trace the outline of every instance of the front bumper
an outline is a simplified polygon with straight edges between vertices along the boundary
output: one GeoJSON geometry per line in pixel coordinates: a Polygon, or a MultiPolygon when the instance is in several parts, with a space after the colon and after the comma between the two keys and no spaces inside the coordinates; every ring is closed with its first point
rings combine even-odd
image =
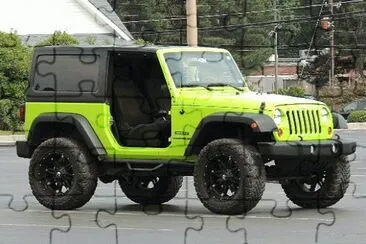
{"type": "Polygon", "coordinates": [[[276,142],[262,142],[258,143],[258,149],[262,156],[266,156],[273,159],[286,158],[311,157],[310,158],[324,158],[344,156],[349,155],[355,152],[357,147],[356,142],[351,142],[339,139],[333,140],[306,141],[276,142]]]}

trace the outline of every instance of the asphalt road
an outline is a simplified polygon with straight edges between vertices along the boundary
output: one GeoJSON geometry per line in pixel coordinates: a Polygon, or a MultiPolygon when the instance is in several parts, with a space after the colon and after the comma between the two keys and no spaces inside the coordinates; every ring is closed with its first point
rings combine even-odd
{"type": "Polygon", "coordinates": [[[0,244],[35,243],[39,244],[52,243],[168,243],[185,243],[189,244],[200,243],[332,243],[365,243],[366,235],[366,132],[358,131],[341,131],[342,137],[358,141],[357,157],[352,163],[352,183],[348,189],[346,196],[338,203],[330,208],[319,210],[308,210],[302,209],[289,202],[278,184],[267,183],[263,198],[257,206],[245,216],[237,216],[231,217],[212,214],[197,200],[192,183],[192,177],[187,177],[182,188],[177,197],[161,207],[149,207],[145,209],[127,199],[116,184],[99,184],[95,195],[90,202],[80,209],[72,211],[57,211],[53,212],[41,206],[30,194],[27,175],[28,167],[28,160],[18,158],[13,147],[8,148],[4,147],[0,148],[0,244]]]}

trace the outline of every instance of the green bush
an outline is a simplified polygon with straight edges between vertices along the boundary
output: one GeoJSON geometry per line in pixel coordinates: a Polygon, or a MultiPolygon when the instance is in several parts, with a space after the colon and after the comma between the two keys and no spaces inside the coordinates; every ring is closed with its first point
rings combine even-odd
{"type": "Polygon", "coordinates": [[[348,117],[348,122],[366,122],[366,110],[362,110],[364,111],[355,111],[351,112],[351,113],[348,117]]]}
{"type": "Polygon", "coordinates": [[[7,48],[12,47],[21,46],[21,41],[15,33],[10,33],[0,32],[0,48],[7,48]]]}
{"type": "Polygon", "coordinates": [[[85,40],[89,45],[93,45],[96,44],[96,37],[91,35],[88,35],[85,39],[85,40]]]}
{"type": "Polygon", "coordinates": [[[46,39],[39,43],[37,46],[49,46],[66,45],[70,45],[79,44],[79,42],[76,38],[69,34],[68,34],[65,32],[56,31],[55,33],[50,36],[46,39]]]}
{"type": "Polygon", "coordinates": [[[9,99],[4,99],[0,100],[0,129],[3,130],[9,130],[13,131],[22,130],[21,126],[22,126],[19,120],[18,113],[18,108],[17,103],[9,99]]]}
{"type": "Polygon", "coordinates": [[[292,87],[291,85],[291,87],[280,89],[278,90],[278,94],[283,95],[298,97],[304,97],[305,93],[305,89],[301,87],[292,87]]]}
{"type": "Polygon", "coordinates": [[[23,126],[18,117],[18,106],[25,101],[25,91],[27,87],[27,82],[29,74],[32,52],[31,48],[29,48],[23,45],[20,38],[16,34],[0,32],[0,130],[19,130],[23,126]]]}

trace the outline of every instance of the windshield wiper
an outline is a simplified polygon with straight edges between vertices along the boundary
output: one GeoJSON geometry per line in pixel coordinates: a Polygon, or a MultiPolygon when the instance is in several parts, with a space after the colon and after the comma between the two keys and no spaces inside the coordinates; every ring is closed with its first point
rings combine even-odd
{"type": "Polygon", "coordinates": [[[182,87],[202,87],[210,91],[214,90],[210,88],[210,87],[197,84],[186,84],[181,86],[182,87]]]}
{"type": "Polygon", "coordinates": [[[230,84],[224,83],[212,83],[208,85],[207,86],[207,87],[220,86],[220,87],[227,86],[228,86],[240,91],[244,91],[244,90],[240,88],[230,84]]]}

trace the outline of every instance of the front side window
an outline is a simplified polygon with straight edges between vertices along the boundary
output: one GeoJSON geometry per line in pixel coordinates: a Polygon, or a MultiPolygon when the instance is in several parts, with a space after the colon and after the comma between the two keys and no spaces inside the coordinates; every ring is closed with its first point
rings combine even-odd
{"type": "Polygon", "coordinates": [[[96,91],[97,83],[99,75],[99,56],[95,55],[42,55],[37,58],[37,62],[33,82],[33,90],[38,91],[50,91],[73,92],[92,92],[96,91]]]}
{"type": "Polygon", "coordinates": [[[202,86],[206,87],[211,86],[224,86],[226,85],[238,87],[245,87],[246,85],[243,77],[234,60],[228,53],[222,52],[194,51],[183,51],[179,52],[170,52],[164,54],[166,62],[169,68],[172,77],[177,88],[185,87],[202,86]]]}

